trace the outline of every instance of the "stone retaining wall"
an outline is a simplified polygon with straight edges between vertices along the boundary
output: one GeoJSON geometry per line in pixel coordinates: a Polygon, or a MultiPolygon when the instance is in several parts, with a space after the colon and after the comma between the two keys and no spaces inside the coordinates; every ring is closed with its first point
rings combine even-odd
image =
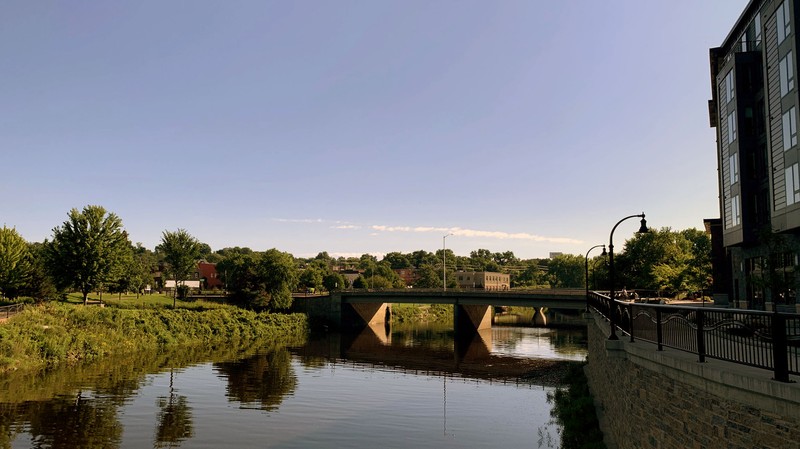
{"type": "Polygon", "coordinates": [[[623,335],[616,341],[606,340],[610,332],[607,324],[596,312],[588,322],[589,336],[589,353],[586,371],[608,448],[654,448],[658,449],[713,448],[800,448],[800,384],[773,381],[769,371],[713,360],[700,364],[695,355],[669,349],[658,351],[655,345],[643,342],[630,343],[623,335]]]}

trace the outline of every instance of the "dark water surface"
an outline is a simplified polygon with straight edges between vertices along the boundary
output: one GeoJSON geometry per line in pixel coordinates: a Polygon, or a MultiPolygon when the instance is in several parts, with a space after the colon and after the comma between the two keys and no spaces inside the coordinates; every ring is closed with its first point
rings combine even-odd
{"type": "Polygon", "coordinates": [[[27,448],[132,448],[171,447],[196,448],[253,447],[288,448],[330,447],[339,448],[558,447],[558,428],[551,420],[547,395],[557,384],[558,360],[579,361],[586,357],[585,331],[502,326],[458,341],[447,327],[395,327],[390,331],[381,325],[354,335],[330,334],[301,345],[258,344],[240,348],[186,349],[170,354],[142,354],[87,367],[72,368],[37,376],[10,376],[0,379],[0,447],[27,448]]]}

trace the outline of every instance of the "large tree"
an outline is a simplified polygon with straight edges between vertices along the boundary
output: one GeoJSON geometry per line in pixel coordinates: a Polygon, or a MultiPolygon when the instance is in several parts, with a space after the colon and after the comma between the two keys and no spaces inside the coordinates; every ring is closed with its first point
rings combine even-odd
{"type": "Polygon", "coordinates": [[[272,309],[288,309],[292,303],[292,289],[296,284],[297,272],[294,261],[294,257],[291,254],[283,252],[273,248],[263,253],[259,263],[258,271],[263,283],[264,288],[269,296],[269,301],[268,306],[272,309]]]}
{"type": "Polygon", "coordinates": [[[64,287],[72,287],[82,292],[84,305],[87,301],[88,293],[101,287],[106,283],[119,276],[126,254],[131,250],[127,234],[122,227],[122,221],[116,214],[107,212],[102,206],[88,205],[81,211],[72,209],[63,225],[53,229],[53,239],[47,246],[49,268],[57,284],[64,287]]]}
{"type": "Polygon", "coordinates": [[[46,300],[56,298],[59,294],[56,285],[48,267],[47,245],[39,242],[28,243],[29,250],[32,257],[32,268],[30,277],[22,291],[22,295],[31,297],[37,302],[42,302],[46,300]]]}
{"type": "Polygon", "coordinates": [[[642,234],[637,234],[625,242],[624,252],[617,258],[616,271],[619,275],[619,284],[632,287],[657,290],[663,294],[670,295],[688,291],[697,291],[709,287],[711,272],[710,251],[711,253],[710,237],[704,232],[694,229],[690,229],[678,232],[667,227],[642,234]]]}
{"type": "Polygon", "coordinates": [[[567,254],[564,254],[553,257],[548,263],[548,278],[551,288],[579,288],[583,286],[585,281],[585,261],[583,256],[567,254]]]}
{"type": "MultiPolygon", "coordinates": [[[[177,292],[179,286],[184,286],[186,281],[192,272],[195,270],[201,249],[201,245],[197,239],[192,236],[184,229],[179,229],[175,232],[163,231],[161,242],[157,250],[163,253],[165,261],[167,265],[169,274],[175,278],[176,285],[175,292],[177,292]]],[[[173,307],[175,307],[176,301],[175,295],[173,295],[173,307]]]]}
{"type": "Polygon", "coordinates": [[[14,228],[8,228],[4,225],[0,230],[0,294],[10,299],[16,298],[27,283],[32,273],[33,268],[30,254],[27,242],[20,236],[14,228]]]}
{"type": "Polygon", "coordinates": [[[417,269],[417,277],[414,284],[414,287],[419,288],[432,288],[438,289],[442,288],[442,271],[431,264],[424,264],[417,269]]]}

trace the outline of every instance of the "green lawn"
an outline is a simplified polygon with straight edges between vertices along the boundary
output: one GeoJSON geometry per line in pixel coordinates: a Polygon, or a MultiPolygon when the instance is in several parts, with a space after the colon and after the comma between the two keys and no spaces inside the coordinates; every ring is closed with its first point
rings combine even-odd
{"type": "MultiPolygon", "coordinates": [[[[125,294],[120,295],[118,294],[104,293],[102,296],[102,302],[111,307],[126,308],[171,308],[173,305],[173,296],[165,294],[151,294],[145,295],[125,294]]],[[[176,308],[189,309],[207,309],[220,307],[224,300],[195,300],[185,301],[177,300],[175,304],[176,308]]],[[[71,293],[67,295],[66,303],[78,304],[82,304],[83,300],[81,293],[71,293]]],[[[101,299],[100,295],[94,293],[88,295],[88,300],[93,301],[97,301],[101,299]]]]}

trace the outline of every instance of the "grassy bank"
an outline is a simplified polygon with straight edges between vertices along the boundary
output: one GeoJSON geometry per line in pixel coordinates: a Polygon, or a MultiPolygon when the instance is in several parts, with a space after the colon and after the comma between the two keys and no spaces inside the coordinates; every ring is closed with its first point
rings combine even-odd
{"type": "Polygon", "coordinates": [[[145,351],[157,351],[165,348],[216,345],[233,342],[303,336],[307,334],[307,321],[305,315],[257,313],[229,306],[216,305],[212,308],[183,309],[98,307],[67,304],[47,304],[29,307],[0,326],[0,373],[12,370],[31,370],[98,359],[103,357],[145,351]]]}
{"type": "Polygon", "coordinates": [[[448,305],[434,304],[430,305],[422,304],[401,304],[392,304],[392,319],[399,323],[428,323],[432,322],[441,323],[453,323],[453,305],[448,305]]]}

